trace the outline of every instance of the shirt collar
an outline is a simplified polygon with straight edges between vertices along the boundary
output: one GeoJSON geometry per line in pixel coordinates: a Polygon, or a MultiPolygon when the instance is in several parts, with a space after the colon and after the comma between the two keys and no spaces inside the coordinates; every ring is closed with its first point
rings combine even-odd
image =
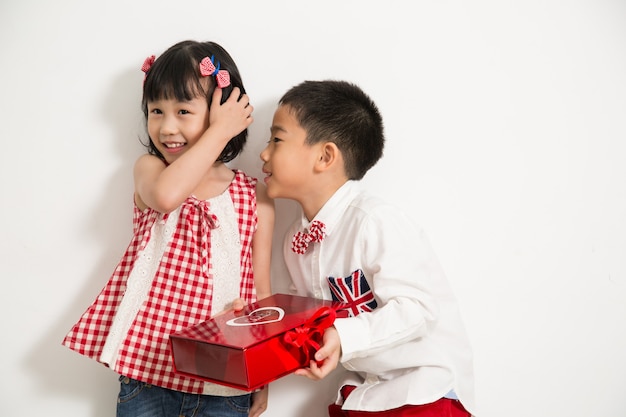
{"type": "Polygon", "coordinates": [[[311,222],[317,220],[322,222],[326,227],[326,235],[330,235],[338,222],[352,202],[356,194],[361,190],[358,182],[354,180],[349,180],[339,188],[323,206],[315,217],[310,223],[303,214],[301,218],[302,225],[302,229],[308,229],[311,222]]]}

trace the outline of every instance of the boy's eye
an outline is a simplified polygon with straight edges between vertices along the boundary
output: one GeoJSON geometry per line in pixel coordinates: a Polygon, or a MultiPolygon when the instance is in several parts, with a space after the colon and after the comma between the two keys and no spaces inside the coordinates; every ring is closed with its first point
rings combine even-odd
{"type": "Polygon", "coordinates": [[[275,137],[273,138],[269,141],[276,143],[283,141],[279,138],[275,137]]]}

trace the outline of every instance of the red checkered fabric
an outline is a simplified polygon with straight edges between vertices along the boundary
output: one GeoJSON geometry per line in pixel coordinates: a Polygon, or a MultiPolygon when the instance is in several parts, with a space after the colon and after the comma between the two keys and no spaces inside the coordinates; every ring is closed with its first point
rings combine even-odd
{"type": "MultiPolygon", "coordinates": [[[[210,261],[210,230],[220,221],[209,213],[209,203],[190,197],[183,204],[174,236],[159,264],[148,295],[123,341],[117,362],[113,370],[120,374],[155,385],[174,390],[197,394],[203,391],[203,382],[175,374],[172,365],[169,343],[169,334],[205,320],[210,316],[212,289],[212,277],[210,261]]],[[[115,314],[124,294],[128,277],[139,253],[149,241],[152,226],[164,216],[150,209],[141,212],[135,207],[133,224],[134,235],[123,257],[106,286],[64,339],[63,345],[85,356],[98,360],[100,356],[115,314]]],[[[241,273],[240,296],[248,303],[256,301],[252,265],[252,240],[257,224],[256,199],[255,189],[256,179],[246,176],[242,171],[237,171],[229,189],[239,227],[241,243],[241,273]]]]}

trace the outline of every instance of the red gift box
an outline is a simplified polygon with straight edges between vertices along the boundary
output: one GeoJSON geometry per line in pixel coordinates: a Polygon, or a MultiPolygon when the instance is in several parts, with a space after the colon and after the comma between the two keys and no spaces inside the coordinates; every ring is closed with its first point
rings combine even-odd
{"type": "Polygon", "coordinates": [[[332,325],[335,318],[335,311],[341,304],[335,302],[306,297],[283,294],[276,294],[245,307],[243,311],[238,312],[230,311],[216,316],[208,320],[170,335],[170,342],[175,370],[180,374],[248,391],[252,391],[300,368],[307,366],[321,343],[324,329],[332,325]]]}

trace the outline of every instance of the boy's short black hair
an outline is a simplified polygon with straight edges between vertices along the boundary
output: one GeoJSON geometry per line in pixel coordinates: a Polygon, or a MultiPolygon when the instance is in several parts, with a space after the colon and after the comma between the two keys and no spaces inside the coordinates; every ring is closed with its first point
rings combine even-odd
{"type": "Polygon", "coordinates": [[[278,104],[289,107],[300,124],[307,133],[306,143],[311,144],[327,141],[335,143],[344,157],[346,174],[349,179],[360,180],[367,172],[383,156],[384,140],[384,131],[382,118],[376,104],[357,85],[344,81],[327,80],[323,81],[306,81],[293,87],[282,96],[278,104]]]}
{"type": "MultiPolygon", "coordinates": [[[[242,95],[246,92],[238,69],[234,61],[225,49],[215,42],[202,42],[187,40],[173,45],[158,57],[146,74],[143,88],[142,109],[147,121],[148,111],[148,102],[163,99],[171,99],[186,101],[201,96],[206,97],[209,107],[216,83],[213,77],[209,77],[209,87],[206,92],[201,81],[205,78],[199,73],[199,62],[206,57],[214,57],[216,66],[219,61],[220,68],[229,72],[231,84],[223,89],[222,103],[228,99],[234,87],[239,87],[242,95]]],[[[228,162],[234,159],[243,150],[248,134],[247,129],[229,141],[217,160],[223,162],[228,162]]],[[[164,159],[151,140],[147,145],[149,153],[164,159]]]]}

